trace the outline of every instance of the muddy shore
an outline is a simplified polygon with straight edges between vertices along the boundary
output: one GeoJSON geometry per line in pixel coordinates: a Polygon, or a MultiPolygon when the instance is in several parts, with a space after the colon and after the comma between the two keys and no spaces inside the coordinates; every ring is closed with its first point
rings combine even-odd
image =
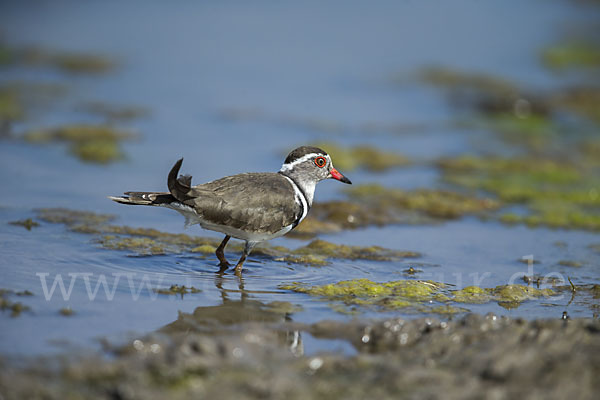
{"type": "Polygon", "coordinates": [[[369,322],[362,321],[346,322],[323,321],[315,324],[304,325],[286,321],[285,308],[259,303],[240,305],[235,302],[229,305],[228,321],[219,320],[221,314],[202,306],[190,314],[180,314],[178,320],[157,332],[125,344],[105,343],[103,352],[23,360],[19,363],[4,361],[0,378],[0,391],[4,399],[57,399],[104,398],[108,399],[213,398],[398,398],[484,398],[503,399],[594,398],[600,387],[600,321],[596,319],[526,320],[471,314],[459,319],[447,322],[429,318],[414,320],[392,319],[369,322]],[[357,351],[356,355],[348,356],[337,353],[303,354],[302,336],[307,334],[319,338],[340,339],[350,342],[357,351]]]}

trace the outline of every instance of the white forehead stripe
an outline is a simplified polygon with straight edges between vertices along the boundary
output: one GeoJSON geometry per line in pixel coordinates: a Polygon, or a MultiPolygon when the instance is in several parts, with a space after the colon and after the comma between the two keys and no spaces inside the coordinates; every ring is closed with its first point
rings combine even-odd
{"type": "Polygon", "coordinates": [[[290,163],[284,163],[279,171],[284,172],[288,171],[292,169],[297,165],[311,159],[319,156],[327,158],[328,161],[331,161],[329,155],[324,155],[321,153],[311,153],[303,156],[290,163]]]}

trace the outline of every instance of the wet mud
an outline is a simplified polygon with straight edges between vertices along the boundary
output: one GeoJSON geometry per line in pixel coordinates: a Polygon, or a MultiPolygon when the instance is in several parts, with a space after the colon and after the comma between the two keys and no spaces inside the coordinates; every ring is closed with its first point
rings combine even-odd
{"type": "Polygon", "coordinates": [[[442,399],[449,398],[496,398],[500,399],[569,398],[592,399],[600,388],[600,326],[598,320],[564,319],[529,321],[471,314],[457,320],[443,321],[429,318],[413,320],[391,319],[369,322],[360,321],[346,322],[325,321],[310,325],[296,324],[285,320],[289,314],[279,305],[247,303],[243,309],[236,302],[213,308],[200,306],[193,314],[181,314],[178,320],[155,333],[120,344],[105,343],[103,352],[24,361],[21,365],[5,364],[0,379],[0,390],[5,399],[37,398],[56,399],[72,398],[137,399],[208,397],[279,398],[395,398],[399,397],[442,399]],[[304,356],[302,337],[307,335],[324,339],[333,338],[351,343],[356,352],[355,356],[326,352],[304,356]]]}

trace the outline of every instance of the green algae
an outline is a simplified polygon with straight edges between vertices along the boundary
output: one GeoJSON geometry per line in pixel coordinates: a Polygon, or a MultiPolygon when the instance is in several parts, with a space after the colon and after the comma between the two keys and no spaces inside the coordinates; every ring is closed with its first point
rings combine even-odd
{"type": "Polygon", "coordinates": [[[116,67],[115,61],[103,55],[81,52],[70,52],[50,50],[37,47],[13,48],[14,55],[13,59],[15,63],[27,66],[55,68],[65,73],[72,74],[83,74],[96,75],[108,73],[116,67]]]}
{"type": "Polygon", "coordinates": [[[533,259],[529,257],[521,257],[516,260],[517,262],[528,265],[531,264],[541,264],[541,261],[537,259],[533,259]]]}
{"type": "MultiPolygon", "coordinates": [[[[346,307],[375,307],[384,310],[403,310],[409,312],[416,311],[422,313],[452,314],[465,312],[469,310],[452,303],[465,304],[485,304],[491,302],[496,302],[503,307],[516,308],[526,301],[554,296],[559,292],[560,287],[541,289],[518,284],[501,285],[493,288],[483,288],[476,286],[469,286],[459,290],[448,290],[444,284],[432,281],[416,280],[400,280],[381,283],[362,278],[321,285],[310,286],[299,282],[280,285],[280,289],[306,294],[334,302],[341,302],[346,307]]],[[[335,309],[343,310],[344,308],[338,304],[335,309]]],[[[353,308],[352,313],[357,311],[353,308]]]]}
{"type": "Polygon", "coordinates": [[[92,226],[96,225],[100,226],[114,220],[117,216],[109,214],[102,214],[86,211],[75,210],[64,208],[44,208],[35,210],[37,214],[37,218],[49,223],[65,224],[70,227],[82,225],[88,225],[92,226]]]}
{"type": "MultiPolygon", "coordinates": [[[[576,86],[565,89],[554,95],[553,100],[556,105],[586,118],[600,125],[600,86],[585,85],[587,86],[576,86]]],[[[588,150],[584,143],[582,149],[584,152],[588,150]]]]}
{"type": "Polygon", "coordinates": [[[114,161],[124,159],[124,154],[117,142],[110,140],[89,140],[82,142],[77,142],[70,147],[70,153],[83,161],[102,164],[106,164],[114,161]]]}
{"type": "MultiPolygon", "coordinates": [[[[150,238],[164,244],[175,245],[187,248],[191,246],[195,248],[205,245],[211,245],[215,246],[219,244],[218,240],[182,234],[167,233],[153,228],[138,228],[126,226],[121,226],[111,225],[104,228],[106,232],[118,235],[124,235],[144,237],[150,238]]],[[[236,247],[234,243],[233,245],[234,249],[236,247]]]]}
{"type": "Polygon", "coordinates": [[[547,48],[542,52],[542,62],[548,67],[555,70],[562,70],[576,68],[594,69],[600,67],[600,47],[596,44],[592,42],[580,41],[572,41],[554,45],[547,48]]]}
{"type": "Polygon", "coordinates": [[[5,87],[0,87],[0,122],[4,124],[23,119],[25,115],[25,111],[23,106],[17,95],[14,90],[9,89],[5,87]]]}
{"type": "Polygon", "coordinates": [[[390,189],[377,184],[362,185],[349,189],[348,193],[351,198],[362,203],[370,204],[373,208],[388,209],[395,211],[415,211],[436,219],[452,219],[471,214],[478,214],[497,209],[501,205],[496,201],[489,198],[483,198],[446,190],[428,189],[419,189],[411,191],[405,191],[398,189],[390,189]]]}
{"type": "Polygon", "coordinates": [[[600,230],[600,215],[597,207],[591,208],[566,203],[538,201],[531,204],[530,207],[533,215],[518,216],[510,214],[501,218],[501,222],[518,223],[523,223],[530,227],[534,228],[540,226],[545,226],[553,228],[578,229],[594,231],[600,230]]]}
{"type": "Polygon", "coordinates": [[[361,312],[358,308],[358,307],[347,306],[343,304],[335,303],[331,303],[328,305],[331,310],[337,313],[346,315],[351,316],[357,316],[361,314],[361,312]]]}
{"type": "Polygon", "coordinates": [[[550,297],[556,293],[551,289],[539,289],[528,286],[517,284],[508,284],[506,285],[500,285],[490,291],[493,294],[496,301],[504,303],[519,303],[524,301],[541,297],[550,297]]]}
{"type": "Polygon", "coordinates": [[[595,299],[600,299],[600,285],[598,284],[594,284],[589,290],[595,299]]]}
{"type": "Polygon", "coordinates": [[[44,48],[36,46],[18,46],[12,45],[0,40],[0,65],[4,66],[15,65],[22,67],[34,67],[53,68],[69,74],[87,74],[91,75],[104,74],[113,70],[116,66],[116,61],[104,55],[91,53],[71,51],[63,51],[44,48]]]}
{"type": "Polygon", "coordinates": [[[462,128],[491,131],[504,141],[512,146],[528,153],[569,156],[578,161],[580,152],[577,148],[579,144],[594,136],[600,119],[600,89],[595,83],[585,82],[547,91],[524,88],[516,84],[493,76],[441,68],[434,68],[423,73],[421,79],[446,91],[449,95],[449,101],[452,105],[467,110],[457,120],[462,128]],[[597,125],[592,127],[585,121],[586,119],[597,125]]]}
{"type": "Polygon", "coordinates": [[[512,158],[463,156],[455,158],[439,160],[438,165],[443,171],[445,181],[471,189],[479,189],[495,195],[504,203],[523,204],[529,209],[527,214],[504,213],[499,216],[500,221],[510,224],[524,223],[532,227],[543,225],[555,228],[564,228],[594,230],[600,230],[600,198],[597,194],[600,182],[596,175],[569,162],[540,158],[512,158]]]}
{"type": "Polygon", "coordinates": [[[345,229],[354,229],[371,225],[382,226],[406,221],[409,218],[401,218],[395,215],[391,207],[380,207],[362,202],[358,202],[338,200],[314,204],[311,209],[310,218],[326,223],[330,226],[332,231],[337,231],[345,229]]]}
{"type": "MultiPolygon", "coordinates": [[[[460,182],[460,173],[477,174],[483,174],[495,178],[507,177],[520,183],[518,179],[512,175],[520,176],[524,186],[531,183],[548,184],[568,184],[580,181],[583,177],[577,167],[567,162],[561,162],[549,159],[531,157],[525,158],[512,158],[465,156],[453,158],[441,159],[437,165],[446,173],[453,173],[458,176],[449,176],[460,182]]],[[[519,200],[506,195],[502,198],[508,201],[519,200]]],[[[489,188],[494,188],[495,181],[489,184],[489,188]]],[[[501,187],[506,185],[496,185],[501,187]]]]}
{"type": "Polygon", "coordinates": [[[192,294],[201,292],[201,290],[196,288],[192,286],[191,287],[187,287],[184,285],[173,284],[169,288],[153,289],[156,293],[164,295],[178,295],[182,298],[187,294],[192,294]]]}
{"type": "Polygon", "coordinates": [[[560,260],[558,263],[558,265],[573,268],[578,268],[582,266],[583,264],[580,262],[572,260],[560,260]]]}
{"type": "Polygon", "coordinates": [[[541,151],[548,148],[559,139],[561,132],[566,128],[557,124],[550,116],[544,115],[517,115],[513,112],[502,112],[500,113],[486,114],[480,117],[474,119],[469,123],[471,128],[476,128],[490,130],[498,134],[506,142],[513,145],[524,147],[532,151],[541,151]]]}
{"type": "Polygon", "coordinates": [[[218,247],[208,244],[205,244],[198,246],[191,249],[190,251],[195,253],[210,254],[214,254],[217,248],[218,247]]]}
{"type": "Polygon", "coordinates": [[[354,260],[358,259],[382,261],[388,261],[406,258],[413,258],[420,257],[420,254],[412,251],[398,251],[386,249],[378,246],[356,246],[340,245],[318,239],[311,241],[308,245],[294,250],[293,254],[302,256],[323,257],[354,260]]]}
{"type": "Polygon", "coordinates": [[[286,235],[287,238],[310,239],[320,234],[333,233],[338,232],[343,229],[340,225],[329,221],[318,219],[309,214],[298,226],[286,235]]]}
{"type": "Polygon", "coordinates": [[[585,160],[588,165],[600,165],[600,140],[596,139],[589,138],[581,142],[579,146],[578,151],[585,160]]]}
{"type": "Polygon", "coordinates": [[[488,290],[475,286],[469,286],[460,290],[454,291],[452,299],[456,302],[461,303],[469,303],[480,304],[487,303],[491,301],[492,297],[488,290]]]}
{"type": "Polygon", "coordinates": [[[31,291],[27,290],[20,291],[16,291],[8,289],[4,289],[0,288],[0,297],[3,297],[7,295],[26,296],[33,296],[33,294],[31,291]]]}
{"type": "Polygon", "coordinates": [[[429,311],[431,313],[441,315],[452,315],[466,313],[470,311],[469,309],[463,307],[459,307],[446,304],[447,305],[442,305],[431,307],[429,311]]]}
{"type": "Polygon", "coordinates": [[[455,122],[459,127],[474,130],[485,130],[495,132],[504,140],[512,144],[523,145],[531,149],[538,149],[544,147],[555,138],[559,128],[553,119],[552,108],[545,94],[535,93],[523,89],[516,84],[491,75],[474,73],[442,68],[432,68],[424,71],[421,75],[421,80],[427,83],[432,84],[448,93],[449,102],[455,107],[466,110],[455,122]]]}
{"type": "Polygon", "coordinates": [[[286,290],[291,290],[301,293],[305,293],[316,296],[321,296],[333,299],[349,300],[355,297],[374,298],[389,296],[396,293],[404,297],[408,297],[421,300],[426,300],[436,291],[439,286],[435,283],[423,281],[413,281],[405,280],[380,283],[374,282],[368,279],[362,278],[315,286],[305,286],[301,284],[282,285],[280,288],[286,290]]]}
{"type": "Polygon", "coordinates": [[[59,313],[60,315],[68,317],[74,315],[75,313],[71,307],[64,307],[59,310],[59,313]]]}
{"type": "MultiPolygon", "coordinates": [[[[387,188],[377,184],[359,185],[347,191],[350,201],[338,200],[315,204],[311,211],[311,217],[323,223],[324,233],[333,232],[345,229],[354,229],[369,226],[383,226],[393,224],[431,224],[468,215],[474,215],[483,216],[499,207],[500,203],[490,198],[481,197],[448,190],[420,189],[405,191],[399,189],[387,188]]],[[[311,229],[307,229],[309,234],[318,234],[311,229]]]]}
{"type": "Polygon", "coordinates": [[[94,102],[87,102],[80,105],[78,109],[88,113],[100,116],[109,121],[128,121],[138,119],[146,116],[149,114],[149,110],[141,107],[133,106],[119,105],[103,102],[96,101],[94,102]]]}
{"type": "MultiPolygon", "coordinates": [[[[210,238],[163,232],[152,228],[138,228],[109,224],[115,217],[111,215],[57,208],[37,209],[37,218],[47,222],[65,224],[72,232],[94,235],[94,241],[106,249],[128,251],[134,254],[146,256],[188,252],[213,255],[220,241],[210,238]]],[[[257,247],[252,254],[256,256],[263,256],[281,262],[317,266],[321,266],[330,264],[329,259],[338,259],[388,261],[419,257],[419,253],[408,251],[397,251],[375,246],[354,246],[340,245],[321,240],[314,240],[308,244],[294,250],[281,246],[272,246],[265,243],[257,247]]],[[[242,243],[234,242],[227,246],[228,251],[242,252],[243,247],[242,243]]]]}
{"type": "Polygon", "coordinates": [[[35,130],[26,132],[23,137],[27,142],[38,144],[45,144],[55,142],[64,142],[70,144],[70,153],[77,157],[82,161],[94,163],[105,164],[124,158],[124,153],[121,149],[120,144],[122,141],[131,140],[137,137],[133,133],[116,129],[108,125],[71,124],[51,129],[35,130]]]}
{"type": "Polygon", "coordinates": [[[166,254],[167,251],[161,243],[155,240],[145,237],[119,237],[112,235],[105,235],[97,240],[104,248],[114,250],[127,250],[132,251],[140,255],[159,255],[166,254]]]}
{"type": "Polygon", "coordinates": [[[0,39],[0,66],[4,66],[12,64],[14,59],[14,55],[11,47],[7,45],[4,41],[0,39]]]}
{"type": "Polygon", "coordinates": [[[497,302],[501,306],[507,308],[517,308],[521,303],[525,301],[537,299],[541,297],[547,298],[557,294],[554,290],[549,288],[543,289],[536,288],[519,284],[498,285],[494,288],[483,288],[476,286],[470,286],[457,290],[451,292],[451,301],[459,303],[484,304],[493,301],[497,302]]]}
{"type": "Polygon", "coordinates": [[[275,258],[276,261],[278,261],[295,264],[300,264],[312,266],[325,266],[331,264],[328,260],[322,256],[310,254],[303,255],[299,256],[290,254],[280,257],[275,258]]]}
{"type": "Polygon", "coordinates": [[[379,150],[373,147],[364,145],[363,146],[343,147],[333,143],[328,142],[316,143],[316,146],[325,150],[331,157],[336,167],[343,171],[350,171],[359,168],[363,168],[370,171],[377,172],[384,171],[392,168],[404,166],[410,164],[410,160],[405,156],[392,152],[379,150]]]}
{"type": "Polygon", "coordinates": [[[104,56],[94,54],[74,53],[60,53],[51,57],[49,61],[64,72],[75,74],[103,74],[109,72],[114,69],[116,65],[114,61],[104,56]]]}
{"type": "Polygon", "coordinates": [[[29,232],[32,228],[36,227],[39,227],[40,224],[34,221],[30,218],[27,218],[27,219],[9,222],[9,224],[17,226],[21,226],[28,230],[29,232]]]}
{"type": "Polygon", "coordinates": [[[438,87],[450,89],[471,90],[475,90],[479,92],[487,92],[505,95],[514,93],[519,91],[517,86],[511,82],[488,74],[478,73],[471,73],[443,67],[426,67],[420,73],[420,79],[425,82],[438,87]]]}
{"type": "Polygon", "coordinates": [[[10,312],[10,316],[14,318],[20,316],[24,312],[31,311],[31,308],[21,302],[14,302],[7,297],[12,295],[21,296],[31,296],[34,294],[28,290],[20,291],[15,291],[8,289],[0,289],[0,311],[6,311],[10,312]]]}
{"type": "Polygon", "coordinates": [[[418,273],[423,272],[423,270],[417,269],[416,269],[412,266],[402,271],[406,275],[415,275],[418,273]]]}
{"type": "Polygon", "coordinates": [[[32,310],[30,307],[20,302],[12,302],[9,300],[0,297],[0,311],[10,311],[10,316],[14,318],[20,316],[23,312],[32,310]]]}
{"type": "Polygon", "coordinates": [[[340,301],[349,306],[375,306],[387,309],[397,309],[414,308],[432,300],[444,285],[433,281],[409,280],[402,280],[379,283],[363,278],[328,284],[311,286],[300,283],[295,283],[280,285],[280,289],[303,293],[323,298],[330,301],[340,301]]]}
{"type": "Polygon", "coordinates": [[[10,127],[15,122],[26,120],[29,116],[41,106],[47,106],[51,104],[66,93],[66,88],[58,84],[38,83],[30,82],[15,81],[11,82],[3,82],[0,86],[0,136],[8,136],[11,134],[10,127]]]}

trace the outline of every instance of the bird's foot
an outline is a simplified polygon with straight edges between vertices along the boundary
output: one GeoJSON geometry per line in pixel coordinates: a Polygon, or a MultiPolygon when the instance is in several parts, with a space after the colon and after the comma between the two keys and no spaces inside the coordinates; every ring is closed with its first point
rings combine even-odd
{"type": "Polygon", "coordinates": [[[235,268],[235,274],[237,275],[241,275],[243,264],[244,263],[238,263],[235,268]]]}

